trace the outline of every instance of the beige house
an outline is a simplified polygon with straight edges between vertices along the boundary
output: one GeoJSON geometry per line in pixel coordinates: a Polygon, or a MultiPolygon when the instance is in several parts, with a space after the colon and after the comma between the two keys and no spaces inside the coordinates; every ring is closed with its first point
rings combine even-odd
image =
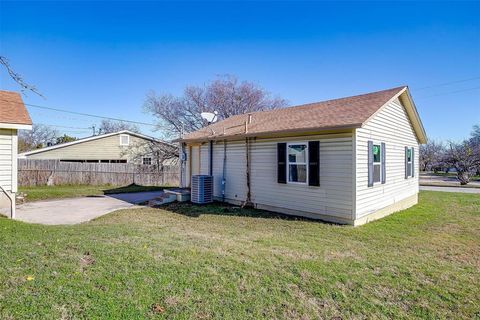
{"type": "Polygon", "coordinates": [[[10,217],[15,218],[15,195],[17,191],[17,153],[18,143],[17,134],[19,129],[30,130],[32,123],[29,115],[25,107],[21,97],[18,93],[6,91],[0,91],[0,210],[3,214],[10,210],[10,217]]]}
{"type": "Polygon", "coordinates": [[[418,178],[418,146],[426,142],[426,134],[407,86],[382,91],[288,108],[234,116],[187,135],[180,139],[182,147],[182,187],[189,187],[192,175],[203,174],[214,175],[214,198],[235,204],[250,204],[257,208],[345,224],[359,225],[417,204],[419,187],[418,178]]]}
{"type": "Polygon", "coordinates": [[[89,137],[70,142],[34,150],[19,154],[19,158],[30,159],[39,159],[58,160],[66,162],[117,163],[130,163],[130,162],[149,165],[153,163],[153,157],[148,147],[160,144],[167,144],[167,143],[145,135],[125,130],[117,132],[99,135],[89,137]]]}

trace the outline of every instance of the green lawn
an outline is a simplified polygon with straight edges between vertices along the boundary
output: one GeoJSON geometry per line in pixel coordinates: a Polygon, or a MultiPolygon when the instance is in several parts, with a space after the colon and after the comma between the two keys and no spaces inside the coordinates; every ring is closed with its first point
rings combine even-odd
{"type": "Polygon", "coordinates": [[[44,186],[24,187],[20,187],[19,191],[27,194],[26,201],[32,201],[52,199],[66,198],[87,196],[107,194],[132,192],[153,191],[165,189],[166,187],[130,185],[121,187],[108,185],[99,186],[83,185],[61,185],[59,186],[44,186]]]}
{"type": "Polygon", "coordinates": [[[479,195],[433,192],[421,192],[418,206],[357,228],[303,220],[287,219],[267,213],[246,209],[237,209],[217,204],[204,207],[178,204],[160,209],[134,209],[119,211],[85,224],[73,226],[50,226],[32,225],[0,218],[0,319],[138,319],[151,318],[204,319],[254,319],[258,318],[299,319],[446,318],[478,319],[480,315],[480,201],[479,195]]]}

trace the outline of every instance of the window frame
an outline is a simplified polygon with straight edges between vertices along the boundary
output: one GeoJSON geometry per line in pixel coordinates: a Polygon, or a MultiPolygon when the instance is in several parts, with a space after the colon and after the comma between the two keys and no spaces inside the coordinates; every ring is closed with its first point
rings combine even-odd
{"type": "Polygon", "coordinates": [[[308,141],[299,141],[297,142],[287,142],[286,151],[286,178],[287,184],[308,185],[309,169],[309,154],[308,141]],[[302,182],[290,181],[290,177],[289,170],[291,164],[296,165],[305,165],[306,169],[306,177],[305,182],[302,182]],[[289,147],[293,145],[303,145],[306,147],[305,150],[305,163],[301,162],[290,162],[289,157],[289,147]]]}
{"type": "Polygon", "coordinates": [[[152,165],[152,157],[142,157],[142,165],[152,165]],[[147,160],[148,158],[150,163],[146,164],[145,162],[146,158],[147,160]]]}
{"type": "Polygon", "coordinates": [[[129,146],[130,144],[130,135],[126,134],[120,134],[119,137],[119,145],[122,146],[129,146]],[[127,137],[127,141],[126,144],[122,142],[122,138],[124,137],[127,137]]]}
{"type": "Polygon", "coordinates": [[[407,145],[407,153],[406,158],[407,156],[406,162],[407,166],[406,170],[407,170],[407,179],[413,178],[413,147],[408,147],[407,145]],[[408,161],[408,152],[410,152],[410,161],[408,161]],[[408,170],[410,167],[410,172],[408,170]],[[409,175],[408,173],[409,172],[409,175]]]}
{"type": "Polygon", "coordinates": [[[373,185],[380,184],[382,184],[382,177],[383,173],[382,166],[382,146],[381,148],[382,142],[380,142],[372,141],[372,147],[373,171],[372,173],[373,185]],[[380,152],[379,155],[379,162],[375,162],[374,150],[375,146],[378,146],[380,152]],[[379,168],[379,181],[375,181],[375,175],[374,177],[375,171],[375,166],[378,166],[379,168]]]}

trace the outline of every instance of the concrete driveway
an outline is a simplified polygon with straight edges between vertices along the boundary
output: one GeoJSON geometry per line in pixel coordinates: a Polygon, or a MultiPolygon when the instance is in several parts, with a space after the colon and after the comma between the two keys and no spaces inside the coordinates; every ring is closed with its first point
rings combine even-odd
{"type": "Polygon", "coordinates": [[[96,196],[55,200],[40,201],[32,202],[17,206],[16,219],[24,222],[35,223],[50,225],[75,224],[85,222],[101,216],[116,210],[130,208],[139,203],[154,199],[162,194],[164,191],[156,191],[152,192],[145,192],[116,194],[101,196],[96,196]]]}

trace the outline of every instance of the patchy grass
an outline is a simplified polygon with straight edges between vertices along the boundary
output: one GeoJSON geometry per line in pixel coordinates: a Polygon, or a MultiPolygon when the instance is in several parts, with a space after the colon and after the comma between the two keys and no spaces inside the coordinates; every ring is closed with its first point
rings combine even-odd
{"type": "Polygon", "coordinates": [[[170,187],[162,186],[143,186],[131,184],[129,185],[120,187],[108,185],[95,186],[87,185],[70,185],[48,186],[20,187],[19,191],[27,194],[26,201],[34,201],[52,199],[68,198],[99,195],[107,194],[152,191],[162,190],[170,187]]]}
{"type": "Polygon", "coordinates": [[[0,319],[42,318],[46,319],[93,318],[126,319],[162,318],[199,319],[254,319],[259,318],[294,319],[449,318],[471,319],[480,317],[480,197],[476,195],[449,193],[421,192],[420,205],[357,228],[290,218],[252,209],[236,209],[218,204],[203,206],[178,204],[156,209],[133,209],[118,211],[88,223],[72,226],[50,226],[32,225],[0,218],[0,319]]]}

